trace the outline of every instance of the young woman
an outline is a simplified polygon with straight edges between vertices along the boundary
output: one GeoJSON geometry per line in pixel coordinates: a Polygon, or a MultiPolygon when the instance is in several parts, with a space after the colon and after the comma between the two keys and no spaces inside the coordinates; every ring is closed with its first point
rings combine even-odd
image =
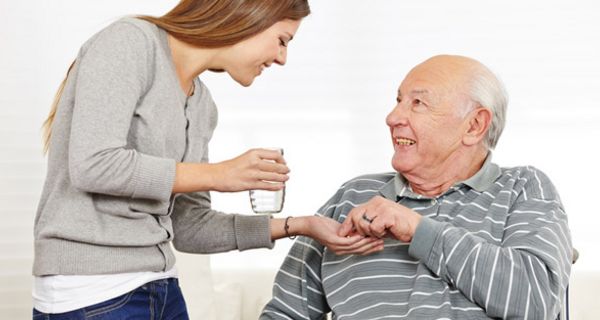
{"type": "Polygon", "coordinates": [[[138,318],[185,319],[188,313],[176,279],[175,259],[169,243],[184,252],[209,253],[265,247],[271,249],[274,240],[285,236],[304,235],[314,238],[337,253],[367,253],[380,249],[381,241],[357,236],[342,238],[336,235],[338,223],[322,217],[310,216],[282,219],[221,213],[211,209],[209,191],[233,192],[254,189],[279,190],[287,179],[288,168],[282,156],[276,151],[261,149],[250,150],[232,160],[208,164],[208,145],[217,121],[217,110],[208,90],[197,77],[206,70],[225,71],[242,86],[249,86],[262,71],[273,64],[285,65],[288,45],[309,9],[307,0],[184,0],[163,17],[123,18],[97,33],[83,45],[59,91],[47,123],[48,173],[35,221],[34,300],[33,318],[79,319],[101,316],[112,319],[138,318]]]}

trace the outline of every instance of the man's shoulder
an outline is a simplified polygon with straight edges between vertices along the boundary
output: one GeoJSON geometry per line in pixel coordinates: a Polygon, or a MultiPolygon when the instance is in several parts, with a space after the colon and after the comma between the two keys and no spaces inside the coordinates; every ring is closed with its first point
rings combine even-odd
{"type": "Polygon", "coordinates": [[[371,199],[373,196],[378,195],[382,187],[394,179],[396,172],[384,173],[364,174],[353,178],[343,183],[337,191],[319,211],[323,215],[339,220],[340,215],[344,215],[353,208],[371,199]]]}
{"type": "Polygon", "coordinates": [[[501,178],[508,179],[512,178],[515,179],[528,179],[537,178],[550,181],[548,177],[542,170],[534,166],[529,165],[525,166],[501,167],[501,178]]]}
{"type": "Polygon", "coordinates": [[[516,191],[524,191],[533,197],[542,199],[547,198],[553,198],[558,197],[555,187],[546,173],[536,167],[528,165],[529,166],[501,167],[501,175],[498,179],[498,182],[503,185],[509,184],[515,189],[520,189],[516,191]]]}

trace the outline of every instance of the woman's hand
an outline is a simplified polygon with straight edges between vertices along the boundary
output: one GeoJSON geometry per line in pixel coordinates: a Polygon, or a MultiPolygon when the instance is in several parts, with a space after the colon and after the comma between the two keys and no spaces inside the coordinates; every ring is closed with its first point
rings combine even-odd
{"type": "Polygon", "coordinates": [[[399,204],[379,196],[376,196],[367,202],[351,210],[339,231],[338,235],[343,236],[355,233],[366,236],[381,238],[388,236],[404,242],[410,242],[421,219],[420,215],[412,210],[399,204]]]}
{"type": "Polygon", "coordinates": [[[367,237],[357,234],[353,234],[346,236],[339,236],[338,233],[341,224],[334,220],[326,217],[318,216],[303,216],[299,217],[292,217],[288,219],[288,223],[289,229],[287,235],[285,232],[285,219],[279,218],[271,219],[271,229],[272,239],[278,239],[287,236],[303,235],[314,239],[338,255],[353,254],[366,255],[383,250],[383,240],[371,237],[367,237]]]}
{"type": "Polygon", "coordinates": [[[342,224],[332,219],[326,217],[314,216],[310,223],[309,234],[310,237],[316,240],[338,255],[355,254],[362,255],[366,255],[383,250],[383,241],[384,240],[372,237],[366,237],[359,234],[352,234],[339,237],[338,232],[342,224]]]}
{"type": "Polygon", "coordinates": [[[282,189],[285,181],[289,179],[288,174],[289,170],[283,157],[280,152],[276,150],[260,149],[252,149],[233,159],[225,161],[215,164],[216,169],[215,173],[217,178],[214,181],[214,190],[224,192],[232,192],[256,189],[275,191],[282,189]]]}
{"type": "Polygon", "coordinates": [[[279,151],[264,149],[252,149],[233,159],[214,164],[202,163],[177,163],[175,180],[172,191],[174,193],[205,191],[235,192],[256,189],[275,191],[282,189],[285,181],[289,179],[288,174],[289,170],[283,157],[279,151]]]}

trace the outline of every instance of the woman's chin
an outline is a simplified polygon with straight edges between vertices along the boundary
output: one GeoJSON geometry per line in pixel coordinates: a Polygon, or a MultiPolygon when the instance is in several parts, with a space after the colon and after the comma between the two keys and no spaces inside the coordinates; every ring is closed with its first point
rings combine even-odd
{"type": "Polygon", "coordinates": [[[255,78],[254,77],[250,77],[250,78],[239,79],[235,79],[235,81],[239,83],[241,85],[245,87],[248,87],[253,83],[255,78]]]}
{"type": "Polygon", "coordinates": [[[233,74],[229,72],[228,71],[229,76],[235,81],[241,85],[245,87],[247,87],[251,85],[256,77],[256,76],[244,76],[237,74],[233,74]]]}

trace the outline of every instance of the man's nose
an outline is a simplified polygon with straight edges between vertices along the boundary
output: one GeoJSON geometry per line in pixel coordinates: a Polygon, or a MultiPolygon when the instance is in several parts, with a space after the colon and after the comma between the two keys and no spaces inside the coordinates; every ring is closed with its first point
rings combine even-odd
{"type": "Polygon", "coordinates": [[[400,125],[406,125],[407,123],[407,114],[406,110],[404,110],[403,106],[401,103],[397,103],[396,105],[388,115],[387,114],[386,120],[386,124],[391,127],[397,126],[400,125]]]}

